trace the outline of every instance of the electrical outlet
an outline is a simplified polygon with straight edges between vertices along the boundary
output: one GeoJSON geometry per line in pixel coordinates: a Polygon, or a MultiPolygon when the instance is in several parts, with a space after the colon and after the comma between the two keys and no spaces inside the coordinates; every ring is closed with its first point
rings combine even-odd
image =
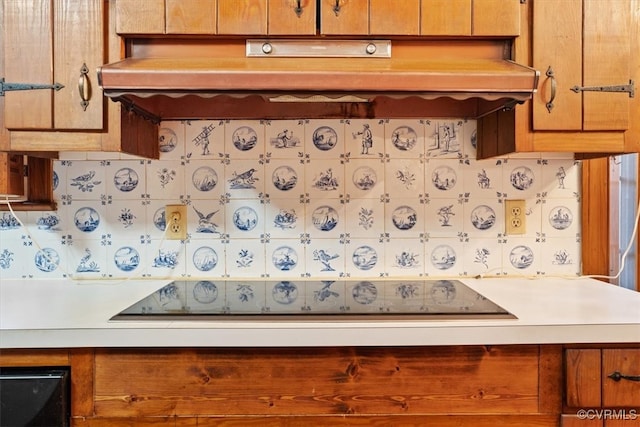
{"type": "Polygon", "coordinates": [[[525,234],[526,230],[526,205],[525,200],[505,200],[505,234],[510,235],[518,235],[525,234]]]}
{"type": "Polygon", "coordinates": [[[165,235],[167,240],[185,240],[187,236],[187,210],[186,205],[167,205],[165,208],[166,231],[165,235]]]}

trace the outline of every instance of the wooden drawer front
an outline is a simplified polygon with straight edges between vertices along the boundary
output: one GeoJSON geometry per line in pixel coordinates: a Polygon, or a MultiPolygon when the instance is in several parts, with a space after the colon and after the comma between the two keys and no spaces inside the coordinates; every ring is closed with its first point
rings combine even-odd
{"type": "Polygon", "coordinates": [[[181,0],[165,0],[166,16],[166,34],[215,34],[217,31],[217,5],[216,0],[191,0],[187,1],[181,0]]]}
{"type": "Polygon", "coordinates": [[[602,379],[603,407],[624,407],[628,408],[633,407],[640,408],[640,382],[627,379],[614,380],[608,377],[617,372],[623,375],[640,377],[640,349],[604,349],[602,352],[602,379]]]}
{"type": "Polygon", "coordinates": [[[247,0],[243,1],[233,0],[218,0],[218,33],[222,35],[263,35],[267,34],[267,0],[247,0]]]}
{"type": "Polygon", "coordinates": [[[466,346],[462,347],[258,349],[105,349],[96,351],[95,366],[95,414],[99,417],[107,416],[116,417],[214,415],[371,414],[431,414],[436,413],[533,414],[539,411],[538,385],[539,381],[538,346],[502,346],[496,347],[466,346]]]}
{"type": "Polygon", "coordinates": [[[165,4],[164,0],[147,0],[143,1],[135,0],[116,0],[116,32],[119,34],[164,34],[165,30],[165,4]]]}

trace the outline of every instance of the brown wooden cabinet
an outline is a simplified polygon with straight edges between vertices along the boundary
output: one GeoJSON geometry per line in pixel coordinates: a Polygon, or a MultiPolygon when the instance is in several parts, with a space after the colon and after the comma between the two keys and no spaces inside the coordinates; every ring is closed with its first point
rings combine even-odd
{"type": "Polygon", "coordinates": [[[120,151],[152,158],[158,156],[157,139],[157,125],[128,111],[126,107],[106,100],[98,86],[96,70],[102,64],[121,59],[121,39],[116,35],[114,21],[109,18],[115,16],[115,2],[100,0],[3,0],[0,7],[0,17],[4,23],[0,40],[2,59],[0,65],[6,82],[52,85],[57,82],[65,87],[57,91],[50,89],[6,91],[0,102],[1,125],[0,136],[0,150],[20,152],[96,151],[120,151]]]}
{"type": "Polygon", "coordinates": [[[533,4],[533,67],[544,73],[539,93],[533,100],[533,130],[572,130],[576,131],[625,130],[629,128],[629,112],[630,94],[625,92],[597,91],[575,92],[571,89],[582,87],[602,87],[628,84],[632,76],[630,66],[631,53],[630,49],[631,37],[630,33],[631,11],[630,0],[568,0],[563,2],[560,14],[556,0],[536,0],[533,4]]]}
{"type": "Polygon", "coordinates": [[[630,427],[640,425],[640,348],[632,346],[617,348],[574,348],[565,350],[565,407],[561,425],[570,427],[595,426],[617,426],[630,427]]]}

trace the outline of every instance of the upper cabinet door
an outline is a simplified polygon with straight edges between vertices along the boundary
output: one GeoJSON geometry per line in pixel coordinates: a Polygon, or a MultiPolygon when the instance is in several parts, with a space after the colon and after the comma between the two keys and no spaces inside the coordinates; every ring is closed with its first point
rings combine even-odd
{"type": "Polygon", "coordinates": [[[217,4],[216,0],[165,0],[166,16],[165,15],[166,25],[165,33],[170,34],[216,34],[217,30],[217,4]]]}
{"type": "Polygon", "coordinates": [[[218,33],[222,35],[267,35],[267,13],[268,9],[267,0],[218,0],[218,33]]]}
{"type": "Polygon", "coordinates": [[[320,2],[321,24],[321,33],[328,35],[367,35],[369,32],[369,0],[316,0],[320,2]]]}
{"type": "Polygon", "coordinates": [[[471,20],[472,0],[422,0],[421,13],[421,33],[424,35],[446,35],[467,36],[471,35],[471,20]]]}
{"type": "MultiPolygon", "coordinates": [[[[520,11],[522,6],[519,0],[473,0],[472,27],[472,34],[475,36],[518,36],[520,33],[520,11]]],[[[558,6],[556,1],[556,11],[558,6]]]]}
{"type": "Polygon", "coordinates": [[[627,93],[592,90],[582,91],[581,87],[592,88],[628,84],[630,77],[630,9],[630,0],[564,0],[559,14],[556,0],[536,0],[533,5],[533,67],[541,71],[541,82],[533,101],[533,130],[625,130],[629,128],[629,97],[627,93]]]}
{"type": "Polygon", "coordinates": [[[406,0],[400,1],[378,0],[369,0],[369,32],[373,35],[420,35],[420,0],[406,0]]]}
{"type": "Polygon", "coordinates": [[[57,91],[49,89],[10,91],[5,93],[5,126],[10,129],[102,129],[104,101],[96,80],[96,68],[104,63],[104,13],[102,0],[5,0],[4,38],[5,44],[4,59],[5,81],[11,83],[40,84],[51,85],[57,82],[65,87],[57,91]]]}
{"type": "MultiPolygon", "coordinates": [[[[119,34],[164,34],[165,30],[165,0],[115,0],[116,8],[116,32],[119,34]]],[[[196,4],[196,0],[190,0],[184,3],[195,2],[196,4]]]]}
{"type": "Polygon", "coordinates": [[[316,35],[316,0],[269,0],[268,7],[268,35],[316,35]]]}

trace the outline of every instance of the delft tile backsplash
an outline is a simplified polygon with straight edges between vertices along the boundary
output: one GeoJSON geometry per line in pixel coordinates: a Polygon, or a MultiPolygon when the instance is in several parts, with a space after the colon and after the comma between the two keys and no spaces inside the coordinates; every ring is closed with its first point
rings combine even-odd
{"type": "Polygon", "coordinates": [[[63,159],[55,162],[54,194],[59,206],[57,212],[16,212],[26,229],[8,212],[0,212],[0,278],[69,277],[80,279],[145,278],[261,278],[415,277],[516,276],[580,275],[580,164],[569,155],[534,154],[475,161],[476,122],[456,119],[326,120],[233,120],[167,121],[160,123],[160,160],[145,160],[113,153],[62,153],[63,159]],[[188,236],[184,241],[164,240],[165,205],[187,204],[188,236]],[[509,198],[526,200],[526,234],[505,236],[505,203],[509,198]]]}

